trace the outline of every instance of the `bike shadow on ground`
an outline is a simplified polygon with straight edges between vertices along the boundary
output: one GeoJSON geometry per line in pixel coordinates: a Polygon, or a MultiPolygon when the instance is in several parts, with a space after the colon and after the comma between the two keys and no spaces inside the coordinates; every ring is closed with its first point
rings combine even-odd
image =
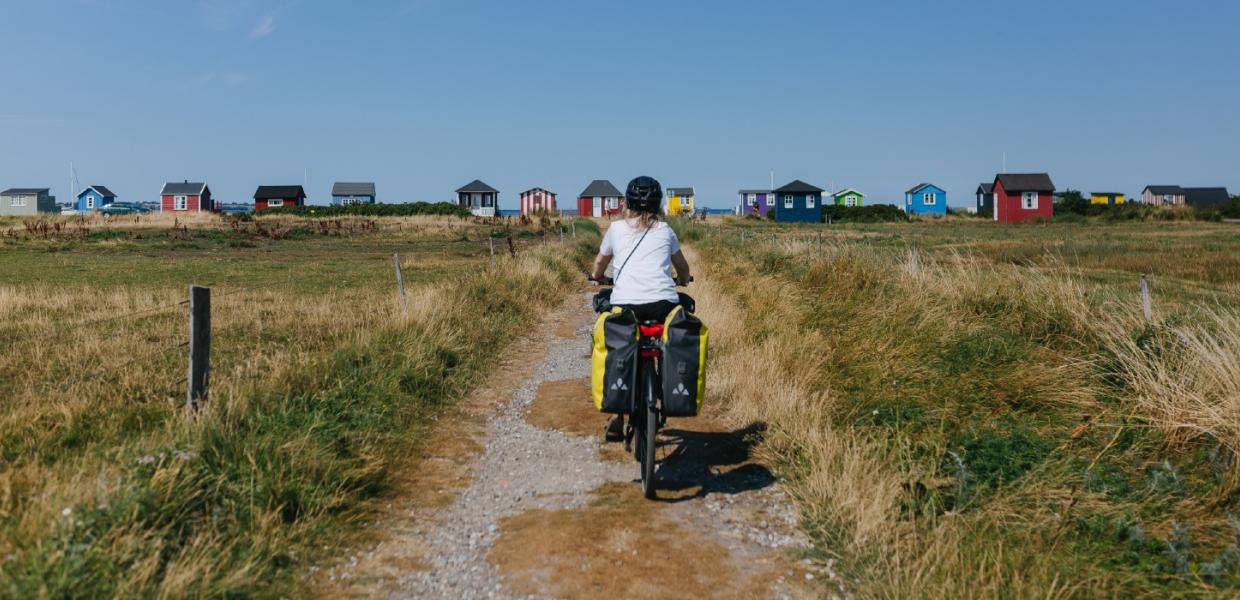
{"type": "Polygon", "coordinates": [[[775,483],[775,476],[767,467],[752,461],[752,450],[759,443],[766,428],[766,423],[753,423],[743,428],[732,431],[695,431],[673,428],[661,430],[659,442],[659,461],[656,478],[657,485],[662,501],[673,503],[702,498],[710,494],[735,494],[764,488],[775,483]]]}

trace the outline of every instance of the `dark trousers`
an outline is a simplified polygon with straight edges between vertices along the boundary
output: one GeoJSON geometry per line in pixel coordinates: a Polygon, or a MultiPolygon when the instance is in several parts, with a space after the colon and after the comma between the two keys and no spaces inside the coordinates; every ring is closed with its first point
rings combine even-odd
{"type": "Polygon", "coordinates": [[[667,301],[658,301],[652,303],[640,304],[620,305],[624,308],[632,311],[639,322],[652,321],[664,321],[668,315],[679,303],[667,301]]]}

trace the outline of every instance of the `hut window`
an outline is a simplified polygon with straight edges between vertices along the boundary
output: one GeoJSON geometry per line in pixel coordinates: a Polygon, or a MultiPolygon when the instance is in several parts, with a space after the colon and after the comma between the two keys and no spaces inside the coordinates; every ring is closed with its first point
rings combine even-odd
{"type": "Polygon", "coordinates": [[[927,193],[923,195],[923,203],[926,205],[935,205],[937,201],[936,195],[933,193],[927,193]]]}
{"type": "Polygon", "coordinates": [[[748,194],[748,202],[749,206],[753,207],[757,207],[757,194],[748,194]]]}
{"type": "Polygon", "coordinates": [[[278,207],[283,206],[283,199],[272,199],[268,201],[268,207],[278,207]]]}
{"type": "Polygon", "coordinates": [[[806,209],[813,209],[815,206],[814,199],[815,195],[811,193],[806,195],[806,209]]]}
{"type": "Polygon", "coordinates": [[[174,210],[187,210],[187,196],[174,196],[174,210]]]}
{"type": "Polygon", "coordinates": [[[784,207],[789,209],[793,208],[794,202],[794,197],[791,195],[784,195],[784,207]]]}
{"type": "Polygon", "coordinates": [[[767,194],[766,197],[766,204],[769,208],[770,207],[774,206],[774,194],[767,194]]]}
{"type": "Polygon", "coordinates": [[[86,197],[86,202],[85,204],[87,209],[91,209],[94,208],[94,199],[91,195],[86,197]]]}
{"type": "Polygon", "coordinates": [[[1022,207],[1027,210],[1038,209],[1038,192],[1022,192],[1022,207]]]}

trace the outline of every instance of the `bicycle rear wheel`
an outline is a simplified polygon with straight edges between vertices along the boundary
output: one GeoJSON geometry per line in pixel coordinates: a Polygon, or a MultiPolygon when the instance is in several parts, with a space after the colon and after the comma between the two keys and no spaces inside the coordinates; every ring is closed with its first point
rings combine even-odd
{"type": "Polygon", "coordinates": [[[643,494],[648,499],[655,498],[655,462],[658,421],[655,409],[655,379],[652,369],[643,369],[645,382],[643,399],[645,416],[645,423],[641,434],[643,438],[641,458],[641,478],[643,494]]]}

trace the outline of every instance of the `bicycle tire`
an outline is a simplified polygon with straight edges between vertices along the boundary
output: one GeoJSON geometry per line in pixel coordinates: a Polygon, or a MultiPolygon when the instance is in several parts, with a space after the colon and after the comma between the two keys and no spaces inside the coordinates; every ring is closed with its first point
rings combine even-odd
{"type": "Polygon", "coordinates": [[[644,438],[644,449],[641,459],[641,476],[643,495],[648,499],[654,499],[656,494],[655,475],[655,462],[658,421],[655,406],[655,396],[654,377],[650,370],[644,369],[645,373],[644,398],[645,424],[642,434],[644,438]]]}

